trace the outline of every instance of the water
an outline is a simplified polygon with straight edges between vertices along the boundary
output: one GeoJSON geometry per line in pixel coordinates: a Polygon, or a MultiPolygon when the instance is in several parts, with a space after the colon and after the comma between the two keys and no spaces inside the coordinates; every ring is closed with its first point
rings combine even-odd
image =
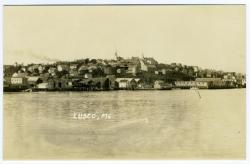
{"type": "Polygon", "coordinates": [[[230,90],[200,90],[201,100],[195,90],[148,91],[121,91],[99,92],[44,92],[22,93],[4,93],[4,159],[81,159],[241,159],[245,158],[245,89],[232,89],[230,90]],[[88,113],[94,118],[84,118],[88,113]],[[83,117],[76,117],[77,113],[81,113],[83,117]]]}

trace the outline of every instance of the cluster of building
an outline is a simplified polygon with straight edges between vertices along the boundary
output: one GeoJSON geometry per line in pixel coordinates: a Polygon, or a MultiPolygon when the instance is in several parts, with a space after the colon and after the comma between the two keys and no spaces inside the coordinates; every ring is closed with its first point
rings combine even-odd
{"type": "Polygon", "coordinates": [[[245,81],[242,81],[238,83],[237,82],[236,80],[230,79],[212,78],[197,78],[193,81],[177,81],[175,82],[175,86],[178,88],[187,89],[191,88],[208,89],[221,89],[234,88],[245,87],[245,81]]]}
{"type": "Polygon", "coordinates": [[[155,59],[143,57],[133,57],[129,59],[125,59],[119,56],[115,52],[116,59],[112,60],[96,59],[85,59],[69,62],[63,61],[50,64],[30,64],[25,66],[22,64],[8,65],[4,65],[4,91],[35,90],[77,90],[75,91],[84,90],[104,90],[127,89],[135,90],[136,89],[160,89],[183,88],[183,89],[196,87],[197,88],[226,88],[245,87],[246,84],[244,75],[237,73],[231,73],[206,69],[204,70],[196,66],[188,66],[177,63],[167,64],[158,63],[155,59]]]}

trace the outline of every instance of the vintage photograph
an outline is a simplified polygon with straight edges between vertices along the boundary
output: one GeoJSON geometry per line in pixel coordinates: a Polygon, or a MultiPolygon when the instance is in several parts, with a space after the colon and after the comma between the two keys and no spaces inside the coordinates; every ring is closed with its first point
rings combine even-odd
{"type": "Polygon", "coordinates": [[[4,5],[3,10],[3,160],[219,160],[246,160],[246,5],[28,5],[4,5]]]}

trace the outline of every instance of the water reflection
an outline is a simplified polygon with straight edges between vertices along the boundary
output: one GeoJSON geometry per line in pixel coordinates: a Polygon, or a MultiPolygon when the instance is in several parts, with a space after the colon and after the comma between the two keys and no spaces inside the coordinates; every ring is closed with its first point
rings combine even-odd
{"type": "Polygon", "coordinates": [[[245,99],[245,90],[221,90],[215,91],[201,90],[202,99],[201,100],[193,90],[179,90],[177,91],[125,91],[103,92],[70,92],[4,93],[4,159],[11,159],[109,159],[160,159],[183,158],[244,158],[245,135],[244,131],[245,99]],[[90,113],[108,113],[112,115],[111,119],[93,119],[79,120],[73,119],[73,112],[90,113]],[[219,121],[225,116],[229,113],[238,113],[235,119],[226,119],[226,122],[219,121]],[[223,130],[230,124],[233,130],[223,130]],[[243,132],[235,134],[234,130],[243,132]],[[227,140],[227,144],[221,142],[227,140]],[[223,101],[230,102],[221,104],[223,101]],[[239,112],[231,106],[236,107],[239,112]]]}

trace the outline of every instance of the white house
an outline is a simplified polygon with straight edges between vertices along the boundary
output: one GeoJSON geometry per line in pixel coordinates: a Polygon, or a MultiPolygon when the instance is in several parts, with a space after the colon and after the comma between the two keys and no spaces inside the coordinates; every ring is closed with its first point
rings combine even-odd
{"type": "Polygon", "coordinates": [[[134,89],[136,87],[136,83],[135,79],[131,78],[118,78],[114,81],[118,83],[118,88],[123,89],[134,89]]]}
{"type": "Polygon", "coordinates": [[[27,85],[27,76],[26,78],[27,74],[23,73],[18,73],[20,74],[14,73],[11,78],[11,84],[18,85],[27,85]]]}
{"type": "Polygon", "coordinates": [[[37,88],[40,89],[48,89],[49,88],[49,84],[47,83],[41,83],[37,85],[37,88]]]}

